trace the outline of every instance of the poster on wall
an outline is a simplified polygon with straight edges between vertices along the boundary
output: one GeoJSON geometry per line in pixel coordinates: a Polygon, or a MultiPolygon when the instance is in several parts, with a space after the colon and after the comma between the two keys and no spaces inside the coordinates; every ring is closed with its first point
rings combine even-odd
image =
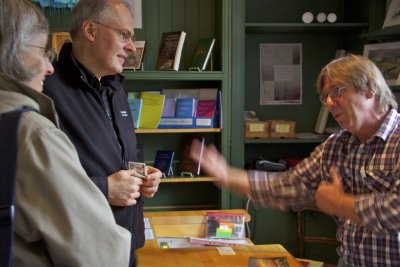
{"type": "Polygon", "coordinates": [[[302,44],[260,44],[260,105],[300,104],[302,103],[302,44]]]}
{"type": "Polygon", "coordinates": [[[130,0],[133,1],[134,11],[134,28],[139,29],[143,28],[142,27],[142,0],[130,0]]]}

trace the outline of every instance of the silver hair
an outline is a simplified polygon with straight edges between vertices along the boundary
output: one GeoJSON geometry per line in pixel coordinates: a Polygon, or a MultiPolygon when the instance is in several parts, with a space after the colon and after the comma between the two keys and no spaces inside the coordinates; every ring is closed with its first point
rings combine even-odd
{"type": "Polygon", "coordinates": [[[364,56],[356,55],[348,55],[348,56],[337,59],[330,62],[322,69],[317,79],[316,85],[318,93],[321,93],[323,89],[325,77],[329,78],[333,77],[353,86],[356,91],[361,92],[375,92],[378,102],[380,111],[385,112],[391,107],[397,109],[398,105],[395,97],[385,80],[381,72],[373,62],[364,56]]]}
{"type": "MultiPolygon", "coordinates": [[[[27,0],[2,0],[0,3],[0,72],[12,79],[13,79],[23,82],[27,82],[40,72],[40,68],[31,67],[27,68],[24,64],[23,53],[28,49],[27,44],[31,43],[34,38],[39,34],[49,34],[49,26],[45,17],[38,8],[37,6],[27,0]]],[[[35,63],[39,66],[40,62],[35,63]]]]}
{"type": "Polygon", "coordinates": [[[110,13],[110,7],[115,4],[122,4],[127,7],[131,14],[132,18],[134,13],[133,5],[131,0],[80,0],[76,6],[72,10],[70,20],[70,33],[72,40],[78,37],[81,29],[82,24],[87,20],[90,20],[102,22],[108,21],[113,19],[110,13]]]}

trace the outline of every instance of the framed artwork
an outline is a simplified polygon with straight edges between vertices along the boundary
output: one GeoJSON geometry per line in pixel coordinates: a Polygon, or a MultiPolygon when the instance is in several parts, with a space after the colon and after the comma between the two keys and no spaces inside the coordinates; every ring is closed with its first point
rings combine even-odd
{"type": "Polygon", "coordinates": [[[385,18],[383,25],[383,28],[389,27],[391,26],[400,25],[400,0],[391,0],[387,7],[387,10],[385,18]]]}
{"type": "Polygon", "coordinates": [[[381,71],[388,85],[396,85],[400,84],[399,78],[400,70],[400,42],[392,42],[388,43],[369,44],[364,46],[364,50],[363,54],[367,57],[374,62],[381,71]]]}
{"type": "Polygon", "coordinates": [[[135,43],[134,44],[136,49],[135,52],[129,55],[128,56],[125,60],[124,65],[123,63],[123,68],[129,70],[138,70],[142,69],[143,65],[142,67],[143,56],[145,47],[145,41],[135,41],[135,43]]]}
{"type": "Polygon", "coordinates": [[[51,44],[57,54],[57,59],[60,51],[60,50],[64,43],[68,42],[72,42],[69,32],[53,32],[51,33],[52,39],[51,37],[52,43],[51,44]]]}
{"type": "Polygon", "coordinates": [[[300,104],[302,103],[302,44],[296,43],[292,44],[260,44],[260,105],[300,104]]]}

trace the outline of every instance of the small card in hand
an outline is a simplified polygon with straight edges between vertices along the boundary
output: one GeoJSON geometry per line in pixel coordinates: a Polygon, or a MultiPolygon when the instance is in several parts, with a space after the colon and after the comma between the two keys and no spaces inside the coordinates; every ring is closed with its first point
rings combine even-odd
{"type": "Polygon", "coordinates": [[[146,165],[145,163],[137,162],[129,162],[129,164],[128,166],[130,170],[134,170],[135,172],[135,176],[142,179],[146,179],[147,178],[146,165]]]}

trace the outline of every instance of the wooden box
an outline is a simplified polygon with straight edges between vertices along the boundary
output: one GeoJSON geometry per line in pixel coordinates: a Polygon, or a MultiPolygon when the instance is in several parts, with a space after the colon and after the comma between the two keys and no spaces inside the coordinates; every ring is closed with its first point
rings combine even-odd
{"type": "Polygon", "coordinates": [[[294,138],[295,136],[295,130],[296,122],[294,121],[274,120],[270,120],[269,123],[270,128],[269,135],[270,138],[294,138]]]}
{"type": "Polygon", "coordinates": [[[263,138],[268,138],[269,136],[269,122],[267,121],[245,121],[245,137],[246,139],[263,138]]]}

